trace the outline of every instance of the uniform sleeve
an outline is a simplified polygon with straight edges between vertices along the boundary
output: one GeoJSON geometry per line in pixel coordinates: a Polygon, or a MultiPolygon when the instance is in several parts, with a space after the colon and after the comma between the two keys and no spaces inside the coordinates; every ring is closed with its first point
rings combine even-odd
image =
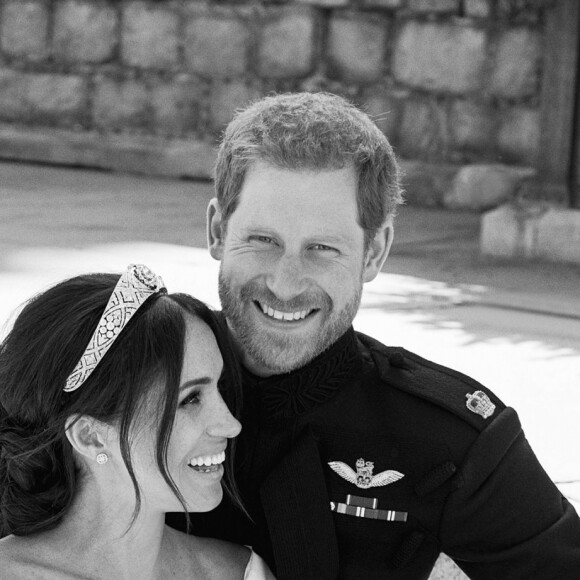
{"type": "Polygon", "coordinates": [[[472,580],[548,579],[571,580],[580,578],[580,520],[575,510],[561,494],[541,466],[525,438],[517,415],[513,409],[507,407],[476,439],[460,469],[459,486],[449,497],[445,507],[440,534],[442,551],[449,555],[472,580]]]}

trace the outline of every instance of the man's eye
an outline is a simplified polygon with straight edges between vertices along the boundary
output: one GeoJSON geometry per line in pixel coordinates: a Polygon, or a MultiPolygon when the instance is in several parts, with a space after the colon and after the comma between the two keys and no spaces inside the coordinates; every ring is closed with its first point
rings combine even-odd
{"type": "Polygon", "coordinates": [[[180,407],[186,406],[189,405],[195,405],[200,403],[201,396],[199,391],[193,391],[184,398],[180,403],[180,407]]]}
{"type": "Polygon", "coordinates": [[[312,249],[316,251],[327,252],[337,252],[339,251],[335,248],[321,244],[316,244],[312,246],[312,249]]]}
{"type": "Polygon", "coordinates": [[[269,244],[273,244],[274,242],[275,241],[271,238],[267,236],[253,236],[252,240],[262,243],[269,244]]]}

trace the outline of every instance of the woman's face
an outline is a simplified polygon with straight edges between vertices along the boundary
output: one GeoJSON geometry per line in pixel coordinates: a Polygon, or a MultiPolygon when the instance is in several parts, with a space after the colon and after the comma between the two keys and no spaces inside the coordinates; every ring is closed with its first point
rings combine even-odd
{"type": "MultiPolygon", "coordinates": [[[[223,368],[223,360],[214,335],[208,326],[198,318],[188,317],[185,352],[176,415],[167,453],[167,463],[168,471],[186,501],[189,511],[210,511],[219,504],[223,494],[221,482],[228,438],[236,437],[241,429],[240,423],[233,417],[221,396],[217,384],[223,368]]],[[[155,457],[155,445],[156,431],[155,422],[145,421],[137,431],[131,447],[131,453],[136,477],[142,491],[143,506],[160,511],[182,511],[182,506],[159,472],[155,457]]],[[[150,407],[146,412],[155,417],[155,410],[150,407]]]]}

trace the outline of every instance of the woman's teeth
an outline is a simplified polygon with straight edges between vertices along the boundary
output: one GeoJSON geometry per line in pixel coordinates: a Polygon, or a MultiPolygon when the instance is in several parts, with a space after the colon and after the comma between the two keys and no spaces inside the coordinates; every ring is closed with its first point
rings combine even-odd
{"type": "Polygon", "coordinates": [[[225,461],[225,450],[217,454],[209,456],[203,456],[192,458],[189,462],[189,466],[193,468],[197,471],[204,472],[209,472],[216,471],[219,467],[219,465],[225,461]]]}
{"type": "Polygon", "coordinates": [[[264,314],[276,319],[279,320],[291,321],[304,319],[309,313],[309,310],[305,310],[293,312],[282,312],[274,309],[263,304],[259,304],[264,314]]]}

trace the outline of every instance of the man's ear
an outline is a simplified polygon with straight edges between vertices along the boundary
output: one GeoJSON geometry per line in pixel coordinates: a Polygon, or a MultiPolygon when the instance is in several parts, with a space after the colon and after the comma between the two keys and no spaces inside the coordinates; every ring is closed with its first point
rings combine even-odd
{"type": "Polygon", "coordinates": [[[207,232],[208,248],[211,256],[217,260],[221,260],[223,256],[223,252],[225,232],[225,228],[222,219],[222,215],[217,198],[212,198],[209,203],[207,210],[207,232]]]}
{"type": "Polygon", "coordinates": [[[371,241],[366,253],[363,272],[363,282],[370,282],[378,275],[388,256],[393,241],[394,231],[391,219],[386,224],[379,229],[371,241]]]}
{"type": "Polygon", "coordinates": [[[77,414],[68,417],[65,426],[66,435],[73,448],[90,462],[94,462],[99,454],[104,452],[108,449],[107,438],[108,426],[90,416],[77,414]]]}

